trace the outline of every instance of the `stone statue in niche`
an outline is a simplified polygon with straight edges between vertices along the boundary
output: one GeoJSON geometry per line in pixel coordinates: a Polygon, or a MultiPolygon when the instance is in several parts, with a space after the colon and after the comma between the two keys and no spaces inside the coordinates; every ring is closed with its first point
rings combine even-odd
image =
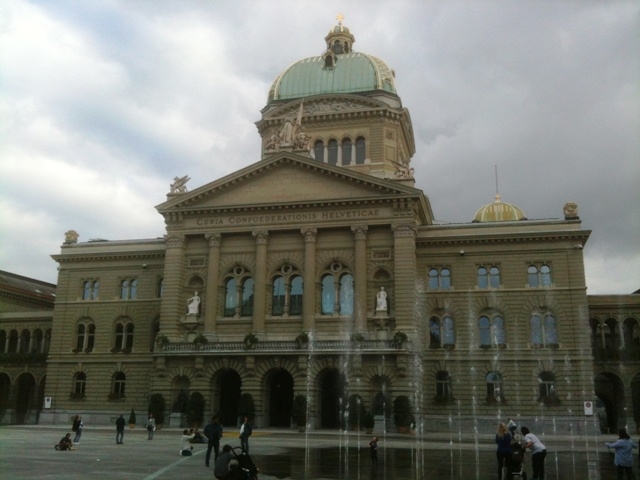
{"type": "Polygon", "coordinates": [[[201,300],[199,296],[197,291],[196,291],[193,297],[190,298],[187,303],[188,311],[188,315],[198,315],[199,313],[199,307],[201,300]]]}
{"type": "Polygon", "coordinates": [[[381,287],[379,292],[377,293],[376,298],[376,311],[384,311],[386,312],[388,308],[387,297],[387,293],[384,289],[384,287],[381,287]]]}

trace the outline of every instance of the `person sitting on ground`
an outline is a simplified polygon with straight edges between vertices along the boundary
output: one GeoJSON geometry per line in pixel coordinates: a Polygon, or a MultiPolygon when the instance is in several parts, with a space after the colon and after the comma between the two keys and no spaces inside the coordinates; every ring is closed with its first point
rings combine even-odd
{"type": "Polygon", "coordinates": [[[70,450],[74,449],[73,444],[70,433],[67,433],[60,441],[58,445],[56,447],[57,450],[70,450]]]}
{"type": "Polygon", "coordinates": [[[208,440],[201,434],[197,428],[195,429],[191,429],[190,434],[194,435],[193,436],[193,440],[192,438],[191,443],[207,443],[208,440]]]}
{"type": "Polygon", "coordinates": [[[235,458],[230,445],[227,444],[223,446],[222,451],[218,457],[215,461],[214,468],[214,475],[216,479],[221,480],[229,480],[233,479],[233,471],[231,470],[230,463],[235,458]]]}
{"type": "Polygon", "coordinates": [[[182,437],[182,447],[180,451],[180,456],[191,456],[193,448],[190,444],[190,441],[194,438],[194,434],[189,431],[190,430],[184,429],[182,437]]]}

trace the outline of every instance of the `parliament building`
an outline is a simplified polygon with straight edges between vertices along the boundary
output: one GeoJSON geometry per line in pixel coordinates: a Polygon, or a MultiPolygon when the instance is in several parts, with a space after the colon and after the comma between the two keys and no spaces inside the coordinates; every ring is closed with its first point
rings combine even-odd
{"type": "Polygon", "coordinates": [[[515,417],[542,432],[583,433],[640,423],[640,295],[588,296],[583,257],[590,231],[583,229],[575,202],[557,206],[556,219],[528,219],[522,209],[499,198],[469,214],[467,224],[436,223],[429,198],[415,183],[411,158],[416,154],[412,119],[395,88],[395,71],[379,58],[354,50],[355,37],[340,21],[317,46],[324,53],[295,62],[274,79],[256,127],[263,143],[254,163],[229,175],[190,189],[187,176],[176,179],[156,209],[167,227],[156,239],[78,241],[79,234],[70,229],[54,259],[60,267],[56,286],[2,272],[0,283],[0,405],[2,423],[69,424],[72,416],[81,413],[86,424],[113,424],[117,416],[135,410],[139,424],[145,420],[150,395],[161,394],[167,405],[165,425],[183,425],[185,403],[196,391],[203,397],[205,418],[218,412],[225,425],[236,425],[243,400],[252,399],[256,428],[292,428],[293,399],[301,394],[308,400],[308,429],[340,429],[353,401],[382,422],[375,427],[393,431],[396,399],[409,398],[412,428],[424,431],[494,430],[498,418],[515,417]]]}

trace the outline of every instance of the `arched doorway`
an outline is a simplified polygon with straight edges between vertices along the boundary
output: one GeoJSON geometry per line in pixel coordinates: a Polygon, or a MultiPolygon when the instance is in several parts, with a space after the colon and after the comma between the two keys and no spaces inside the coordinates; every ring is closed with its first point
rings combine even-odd
{"type": "Polygon", "coordinates": [[[291,414],[293,395],[293,379],[290,373],[284,369],[278,369],[271,374],[268,383],[268,388],[269,396],[268,400],[269,426],[276,427],[289,427],[291,423],[291,414]]]}
{"type": "Polygon", "coordinates": [[[23,424],[28,421],[30,412],[33,408],[35,386],[36,384],[34,377],[29,374],[22,374],[17,380],[16,403],[16,424],[23,424]]]}
{"type": "Polygon", "coordinates": [[[9,401],[11,385],[11,380],[9,376],[4,373],[0,373],[0,423],[4,423],[6,421],[4,417],[5,417],[6,411],[10,408],[9,401]]]}
{"type": "Polygon", "coordinates": [[[346,378],[336,369],[332,369],[326,371],[320,380],[320,424],[321,428],[331,428],[333,429],[340,428],[341,424],[342,414],[347,406],[346,378]]]}
{"type": "Polygon", "coordinates": [[[595,378],[595,391],[596,395],[604,407],[605,412],[598,413],[602,432],[615,433],[620,428],[624,427],[627,420],[625,414],[625,408],[624,387],[622,381],[617,375],[610,373],[600,373],[595,378]]]}
{"type": "Polygon", "coordinates": [[[219,386],[220,398],[218,415],[223,426],[237,426],[238,422],[238,406],[241,394],[241,380],[239,374],[233,370],[227,370],[219,375],[219,386]]]}

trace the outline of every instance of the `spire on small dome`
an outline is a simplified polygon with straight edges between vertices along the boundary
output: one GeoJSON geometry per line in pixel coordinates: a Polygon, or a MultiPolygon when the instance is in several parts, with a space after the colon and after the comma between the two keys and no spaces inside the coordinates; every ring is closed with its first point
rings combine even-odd
{"type": "Polygon", "coordinates": [[[354,36],[350,33],[349,29],[342,24],[344,17],[341,12],[336,18],[338,20],[338,24],[332,28],[325,38],[327,50],[335,54],[340,54],[351,53],[353,44],[355,40],[354,36]]]}

